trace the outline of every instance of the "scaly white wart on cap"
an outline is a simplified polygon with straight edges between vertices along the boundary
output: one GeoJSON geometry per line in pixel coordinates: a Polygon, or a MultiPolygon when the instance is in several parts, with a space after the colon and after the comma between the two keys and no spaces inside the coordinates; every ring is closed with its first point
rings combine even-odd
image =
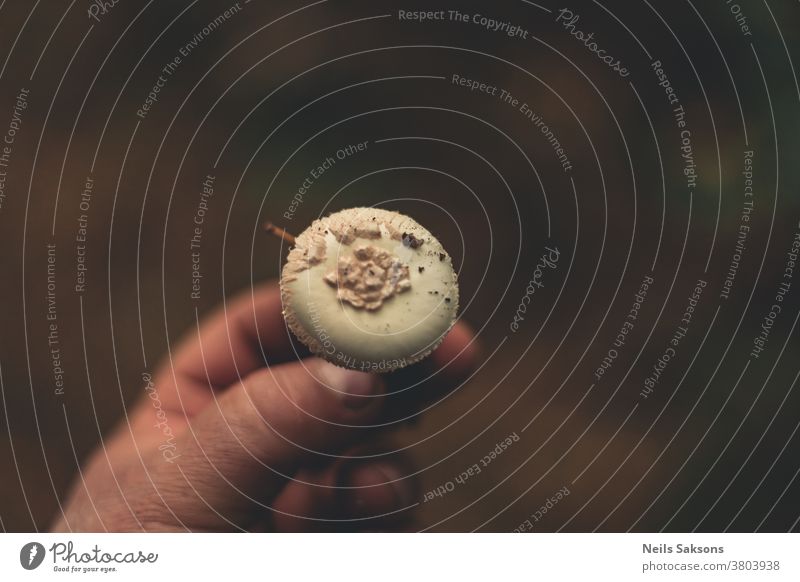
{"type": "Polygon", "coordinates": [[[341,211],[316,221],[296,239],[282,272],[281,289],[285,319],[292,332],[314,353],[337,365],[365,371],[388,372],[410,365],[428,356],[442,341],[455,322],[458,306],[458,284],[451,258],[433,235],[414,220],[396,212],[373,208],[354,208],[341,211]]]}

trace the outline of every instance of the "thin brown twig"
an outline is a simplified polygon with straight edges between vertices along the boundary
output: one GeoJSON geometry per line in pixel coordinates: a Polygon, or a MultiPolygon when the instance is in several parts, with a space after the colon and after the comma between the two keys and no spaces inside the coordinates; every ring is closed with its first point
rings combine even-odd
{"type": "Polygon", "coordinates": [[[270,222],[265,222],[263,226],[264,230],[277,237],[282,239],[290,245],[294,246],[297,238],[282,228],[270,222]]]}

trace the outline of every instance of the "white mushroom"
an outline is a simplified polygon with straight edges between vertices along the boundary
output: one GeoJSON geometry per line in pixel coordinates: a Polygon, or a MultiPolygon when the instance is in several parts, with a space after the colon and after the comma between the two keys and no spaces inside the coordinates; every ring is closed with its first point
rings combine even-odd
{"type": "Polygon", "coordinates": [[[428,356],[442,341],[455,322],[458,306],[458,285],[451,258],[432,234],[412,219],[399,213],[373,208],[355,208],[338,212],[316,221],[296,239],[283,270],[281,288],[285,319],[290,329],[314,353],[339,366],[366,371],[387,372],[407,366],[428,356]]]}

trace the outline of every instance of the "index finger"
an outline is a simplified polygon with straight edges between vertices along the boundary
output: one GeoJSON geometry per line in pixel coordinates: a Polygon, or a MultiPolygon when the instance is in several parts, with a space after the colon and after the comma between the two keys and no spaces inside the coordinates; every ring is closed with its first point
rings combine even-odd
{"type": "Polygon", "coordinates": [[[244,291],[228,302],[224,303],[182,339],[158,381],[159,395],[163,404],[174,409],[181,408],[189,416],[212,398],[212,391],[226,388],[257,369],[308,354],[305,350],[297,350],[283,319],[279,287],[274,281],[244,291]]]}

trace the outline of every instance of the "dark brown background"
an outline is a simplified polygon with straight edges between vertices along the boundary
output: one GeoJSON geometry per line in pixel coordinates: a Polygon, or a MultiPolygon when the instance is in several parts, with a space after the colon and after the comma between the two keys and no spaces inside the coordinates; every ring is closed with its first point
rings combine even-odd
{"type": "Polygon", "coordinates": [[[479,476],[415,511],[416,529],[511,531],[566,485],[572,493],[536,524],[536,530],[787,530],[798,527],[798,419],[796,322],[800,284],[790,292],[767,351],[735,386],[775,292],[800,215],[798,188],[798,90],[788,56],[798,63],[799,6],[789,1],[743,4],[754,36],[743,37],[724,3],[659,2],[573,3],[582,27],[632,70],[627,80],[611,72],[543,11],[521,1],[441,4],[514,22],[530,29],[530,40],[511,39],[467,24],[398,22],[396,3],[327,1],[264,27],[301,4],[252,1],[199,45],[181,65],[144,121],[135,115],[163,66],[204,26],[230,5],[222,2],[162,2],[120,2],[89,31],[85,2],[39,4],[11,0],[0,9],[0,63],[8,59],[0,81],[0,131],[4,132],[20,88],[30,88],[29,105],[15,143],[0,220],[0,363],[3,413],[0,417],[0,518],[6,531],[46,530],[79,464],[142,392],[141,373],[153,370],[172,344],[214,305],[254,282],[276,277],[281,263],[280,247],[258,230],[262,219],[280,217],[309,169],[344,145],[369,140],[370,149],[325,173],[286,227],[297,232],[321,213],[356,205],[377,204],[409,213],[437,234],[459,264],[464,319],[477,329],[487,358],[475,378],[413,426],[397,428],[390,436],[396,445],[411,444],[424,492],[450,481],[514,431],[523,437],[479,476]],[[567,150],[575,170],[565,175],[544,137],[511,106],[440,80],[389,77],[456,74],[505,87],[541,113],[567,150]],[[679,135],[644,51],[612,13],[664,64],[688,114],[700,176],[691,207],[681,170],[679,135]],[[742,198],[743,116],[755,155],[756,205],[748,246],[729,302],[718,298],[735,244],[742,198]],[[640,401],[641,384],[673,333],[694,282],[703,276],[709,283],[691,331],[653,398],[640,401]],[[653,291],[629,344],[607,378],[585,394],[657,252],[663,216],[664,226],[653,291]],[[46,243],[57,244],[57,306],[66,382],[64,395],[55,395],[47,345],[46,243]],[[201,183],[210,172],[217,179],[203,240],[203,299],[191,302],[188,239],[201,183]],[[91,171],[95,184],[90,213],[87,292],[74,293],[74,243],[82,184],[91,171]],[[563,261],[536,298],[518,334],[509,332],[510,323],[545,245],[558,245],[563,261]],[[262,143],[291,113],[328,93],[359,83],[311,104],[262,143]],[[491,124],[517,142],[539,172],[541,186],[518,149],[491,124]],[[473,149],[494,165],[515,195],[481,158],[442,140],[473,149]],[[375,140],[402,136],[435,138],[379,144],[375,140]],[[220,148],[246,116],[214,170],[220,148]],[[719,305],[719,313],[697,358],[693,359],[719,305]],[[548,200],[552,231],[548,239],[544,192],[548,200]],[[572,482],[601,450],[599,458],[577,482],[572,482]],[[383,13],[391,17],[343,24],[383,13]],[[647,108],[654,134],[632,85],[647,108]],[[293,151],[322,131],[285,164],[293,151]],[[105,129],[93,173],[92,160],[105,129]],[[662,192],[660,151],[666,180],[662,192]]]}

